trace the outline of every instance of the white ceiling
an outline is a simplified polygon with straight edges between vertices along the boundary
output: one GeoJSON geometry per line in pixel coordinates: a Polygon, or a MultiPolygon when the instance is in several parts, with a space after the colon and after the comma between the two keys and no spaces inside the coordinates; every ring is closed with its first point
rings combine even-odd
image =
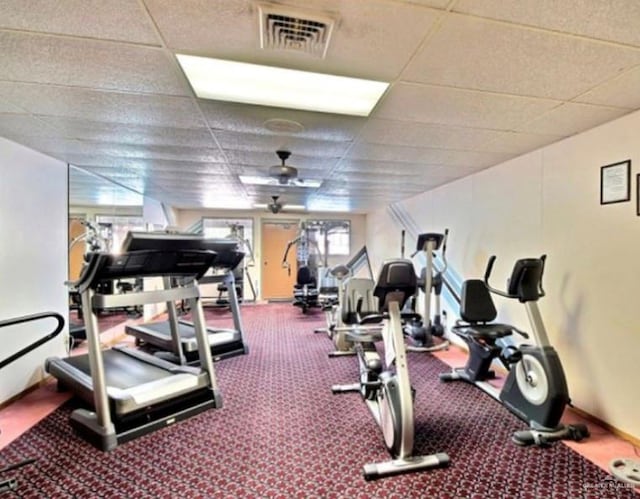
{"type": "Polygon", "coordinates": [[[338,209],[362,213],[456,179],[608,121],[640,108],[640,1],[632,0],[287,0],[283,2],[338,18],[325,59],[302,53],[260,49],[256,3],[243,0],[0,0],[0,135],[101,176],[100,180],[74,169],[71,195],[75,204],[130,202],[127,196],[107,196],[105,178],[178,208],[231,207],[267,202],[276,193],[288,204],[305,204],[313,210],[338,209]],[[177,52],[388,81],[390,87],[368,119],[196,99],[175,58],[177,52]],[[237,174],[266,175],[269,166],[279,163],[274,151],[282,147],[293,151],[289,163],[298,167],[301,177],[324,180],[320,189],[243,186],[237,174]],[[273,118],[298,121],[305,129],[291,134],[269,131],[263,123],[273,118]]]}

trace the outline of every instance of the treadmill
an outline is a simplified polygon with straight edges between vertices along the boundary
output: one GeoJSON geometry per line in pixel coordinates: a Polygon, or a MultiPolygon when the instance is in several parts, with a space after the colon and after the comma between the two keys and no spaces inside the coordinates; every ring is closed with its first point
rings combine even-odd
{"type": "MultiPolygon", "coordinates": [[[[205,239],[200,235],[180,234],[189,244],[190,249],[215,251],[217,257],[212,264],[214,275],[205,275],[198,280],[199,284],[222,283],[228,287],[229,304],[233,319],[234,328],[207,328],[208,337],[213,361],[248,353],[248,347],[244,341],[240,311],[233,271],[243,261],[244,253],[238,250],[238,241],[227,239],[205,239]]],[[[125,326],[125,333],[135,337],[137,345],[148,345],[155,349],[160,350],[166,359],[179,364],[196,364],[200,361],[193,323],[178,319],[177,309],[175,301],[167,301],[168,320],[143,324],[125,326]]],[[[130,232],[123,244],[123,250],[154,250],[162,241],[155,233],[130,232]]],[[[165,277],[164,284],[166,290],[174,287],[176,283],[165,277]]]]}
{"type": "Polygon", "coordinates": [[[45,360],[45,370],[56,378],[60,388],[68,388],[87,403],[92,410],[82,408],[74,410],[71,415],[71,425],[85,438],[103,451],[113,450],[119,444],[212,408],[223,407],[207,339],[204,316],[197,281],[210,267],[217,255],[211,251],[184,249],[181,243],[188,248],[189,244],[174,235],[165,234],[159,250],[133,251],[117,255],[102,253],[89,253],[87,262],[78,281],[73,283],[80,293],[87,332],[88,354],[65,358],[51,357],[45,360]],[[195,321],[194,329],[201,361],[200,367],[180,366],[135,349],[120,346],[101,351],[97,311],[106,308],[138,305],[184,299],[189,302],[195,321]],[[178,288],[122,294],[100,294],[97,290],[101,280],[152,276],[192,278],[191,283],[178,288]]]}

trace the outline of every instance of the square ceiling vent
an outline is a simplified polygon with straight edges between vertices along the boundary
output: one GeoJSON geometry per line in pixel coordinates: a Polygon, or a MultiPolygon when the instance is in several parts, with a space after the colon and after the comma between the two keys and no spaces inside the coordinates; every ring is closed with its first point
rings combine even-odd
{"type": "Polygon", "coordinates": [[[278,4],[264,3],[257,3],[258,10],[260,33],[260,48],[270,50],[286,50],[309,54],[321,58],[325,58],[332,32],[336,22],[335,18],[325,13],[320,13],[278,4]]]}

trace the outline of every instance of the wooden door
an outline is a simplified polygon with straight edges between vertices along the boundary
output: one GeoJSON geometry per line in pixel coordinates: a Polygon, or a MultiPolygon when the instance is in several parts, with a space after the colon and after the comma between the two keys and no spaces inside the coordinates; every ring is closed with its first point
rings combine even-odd
{"type": "Polygon", "coordinates": [[[287,245],[291,241],[295,239],[298,233],[298,222],[263,221],[262,226],[262,298],[266,300],[293,300],[293,287],[296,281],[297,266],[296,261],[296,245],[292,246],[289,250],[287,260],[291,266],[290,274],[282,266],[282,262],[287,245]]]}
{"type": "MultiPolygon", "coordinates": [[[[74,281],[78,279],[84,263],[84,256],[86,243],[84,239],[82,239],[75,243],[69,250],[69,280],[74,281]]],[[[80,218],[70,218],[68,231],[69,237],[69,244],[77,238],[85,233],[86,227],[80,223],[84,220],[80,218]]]]}

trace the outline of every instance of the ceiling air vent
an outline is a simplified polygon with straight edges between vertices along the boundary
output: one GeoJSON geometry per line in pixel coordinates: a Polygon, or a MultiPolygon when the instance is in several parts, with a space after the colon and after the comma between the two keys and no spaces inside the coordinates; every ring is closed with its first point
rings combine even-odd
{"type": "Polygon", "coordinates": [[[326,56],[331,35],[336,20],[325,13],[318,13],[276,4],[257,3],[260,26],[260,45],[262,49],[287,50],[306,53],[322,58],[326,56]]]}

